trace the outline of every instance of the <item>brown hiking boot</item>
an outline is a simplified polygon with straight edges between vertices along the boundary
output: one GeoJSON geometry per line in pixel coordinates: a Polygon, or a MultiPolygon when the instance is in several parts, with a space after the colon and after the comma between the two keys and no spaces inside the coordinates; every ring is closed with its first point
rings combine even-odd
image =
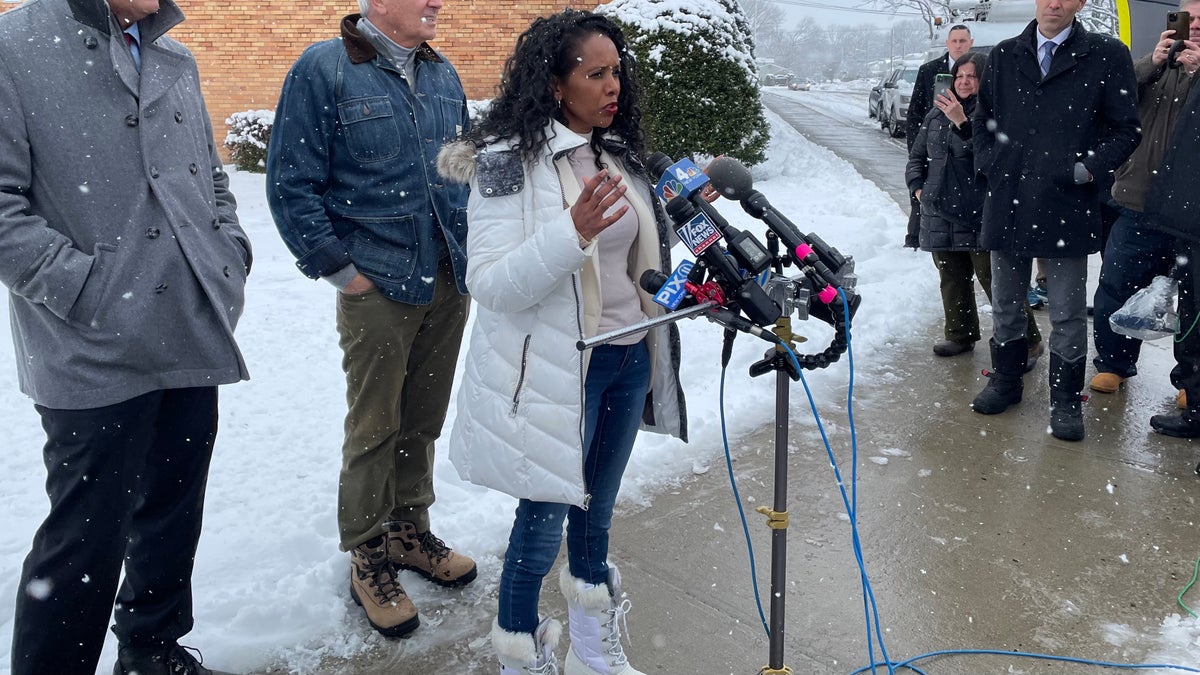
{"type": "Polygon", "coordinates": [[[387,555],[386,537],[381,535],[355,548],[351,553],[350,593],[353,601],[364,608],[369,624],[386,637],[405,637],[419,627],[419,617],[416,609],[397,579],[397,571],[387,555]]]}
{"type": "Polygon", "coordinates": [[[407,521],[395,521],[387,525],[389,531],[387,535],[389,558],[397,568],[414,571],[434,583],[448,587],[463,586],[475,579],[477,574],[476,564],[471,558],[454,552],[441,540],[429,531],[418,533],[414,524],[407,521]]]}

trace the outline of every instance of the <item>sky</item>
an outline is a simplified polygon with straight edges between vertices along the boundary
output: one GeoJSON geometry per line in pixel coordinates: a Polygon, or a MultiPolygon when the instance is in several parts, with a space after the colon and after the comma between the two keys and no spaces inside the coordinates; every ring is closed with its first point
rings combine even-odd
{"type": "Polygon", "coordinates": [[[876,28],[889,28],[897,22],[920,18],[919,14],[912,10],[904,10],[904,14],[893,14],[888,10],[878,8],[872,4],[861,0],[768,0],[786,13],[785,27],[790,29],[806,17],[810,16],[822,25],[866,25],[876,28]]]}
{"type": "MultiPolygon", "coordinates": [[[[304,279],[278,236],[265,203],[263,175],[231,173],[241,221],[255,247],[255,263],[247,287],[247,305],[237,333],[253,379],[221,388],[221,421],[209,484],[204,526],[194,574],[196,627],[183,642],[201,647],[207,664],[240,672],[272,667],[300,675],[316,674],[322,658],[351,658],[386,644],[347,597],[348,557],[338,549],[335,507],[345,400],[334,319],[335,291],[330,284],[304,279]]],[[[907,219],[897,204],[830,151],[814,145],[769,112],[772,131],[767,162],[753,168],[754,184],[778,211],[855,259],[864,306],[904,306],[907,312],[860,312],[855,319],[852,345],[857,387],[886,380],[893,341],[928,330],[912,317],[934,323],[942,317],[936,277],[927,257],[900,250],[907,219]]],[[[461,632],[472,623],[454,617],[494,612],[496,587],[515,500],[461,481],[446,457],[445,437],[438,444],[434,477],[438,498],[430,515],[440,537],[478,561],[479,580],[458,592],[400,577],[425,618],[435,617],[437,629],[420,629],[405,643],[406,653],[433,653],[457,642],[481,640],[461,632]]],[[[680,375],[688,398],[691,444],[652,434],[639,434],[617,509],[649,503],[690,475],[721,466],[719,327],[697,318],[679,324],[687,357],[680,375]]],[[[41,429],[30,401],[18,392],[11,341],[0,338],[0,410],[4,411],[5,452],[0,453],[0,670],[9,663],[16,581],[31,538],[46,510],[41,429]]],[[[761,387],[747,386],[746,367],[762,357],[763,343],[744,336],[735,343],[725,403],[732,448],[739,438],[772,423],[774,410],[761,402],[761,387]]],[[[805,373],[819,409],[844,406],[848,358],[828,368],[805,373]]],[[[1164,658],[1185,664],[1200,635],[1200,623],[1164,616],[1164,658]]],[[[792,394],[794,435],[813,434],[815,425],[804,396],[792,394]]],[[[735,227],[761,234],[763,225],[723,199],[716,205],[735,227]]],[[[810,340],[801,351],[815,353],[832,337],[821,322],[809,321],[803,327],[810,340]]],[[[833,106],[828,113],[870,124],[860,103],[833,106]]],[[[115,639],[109,633],[99,672],[108,673],[115,655],[115,639]]],[[[9,332],[6,294],[0,296],[0,335],[9,332]]],[[[865,97],[871,82],[819,86],[849,88],[865,97]]],[[[876,462],[875,471],[911,470],[876,462]]],[[[848,446],[846,436],[833,432],[834,446],[848,446]]],[[[487,672],[489,663],[476,663],[470,672],[487,672]]],[[[457,410],[452,401],[446,428],[451,426],[457,410]]]]}

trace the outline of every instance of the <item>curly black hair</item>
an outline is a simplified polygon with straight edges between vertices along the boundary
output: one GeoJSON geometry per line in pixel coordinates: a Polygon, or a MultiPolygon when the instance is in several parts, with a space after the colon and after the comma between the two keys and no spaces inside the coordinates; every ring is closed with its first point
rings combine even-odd
{"type": "MultiPolygon", "coordinates": [[[[607,17],[587,11],[568,9],[551,16],[537,18],[518,39],[514,50],[505,63],[504,74],[491,104],[467,137],[478,144],[499,139],[519,138],[518,150],[525,163],[534,163],[546,141],[545,128],[553,118],[566,123],[553,95],[554,79],[566,77],[577,64],[582,42],[590,36],[599,34],[612,40],[620,57],[618,110],[606,132],[617,135],[638,158],[644,156],[644,136],[640,125],[641,111],[637,104],[638,92],[632,58],[620,29],[607,17]]],[[[592,134],[591,145],[598,158],[600,153],[599,134],[592,134]]]]}

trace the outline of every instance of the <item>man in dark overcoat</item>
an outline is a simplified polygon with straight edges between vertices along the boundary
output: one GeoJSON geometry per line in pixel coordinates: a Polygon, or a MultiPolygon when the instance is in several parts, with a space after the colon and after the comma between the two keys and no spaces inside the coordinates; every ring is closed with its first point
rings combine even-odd
{"type": "Polygon", "coordinates": [[[1074,18],[1086,0],[1036,0],[1036,17],[1019,36],[999,43],[989,55],[973,120],[976,167],[988,180],[980,244],[992,252],[993,330],[990,382],[971,404],[977,412],[996,415],[1022,399],[1022,373],[1027,358],[1025,295],[1034,258],[1047,258],[1051,326],[1050,351],[1051,433],[1062,440],[1081,440],[1084,435],[1080,393],[1084,384],[1088,339],[1086,304],[1087,256],[1100,248],[1102,227],[1100,207],[1107,176],[1125,161],[1140,140],[1136,101],[1137,83],[1128,49],[1114,38],[1089,32],[1074,18]]]}
{"type": "Polygon", "coordinates": [[[233,333],[241,312],[251,253],[217,152],[194,57],[165,33],[184,19],[173,0],[30,0],[0,16],[0,283],[8,289],[20,389],[32,398],[48,439],[43,449],[49,512],[35,535],[18,584],[10,672],[18,675],[96,673],[110,615],[120,647],[114,674],[209,673],[176,642],[193,627],[191,572],[200,532],[207,474],[217,427],[217,386],[249,377],[233,333]]]}

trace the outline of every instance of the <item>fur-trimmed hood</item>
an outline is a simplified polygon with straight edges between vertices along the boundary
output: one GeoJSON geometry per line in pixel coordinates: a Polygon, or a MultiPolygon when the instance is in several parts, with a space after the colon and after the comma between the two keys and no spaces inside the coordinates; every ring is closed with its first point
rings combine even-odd
{"type": "Polygon", "coordinates": [[[444,145],[437,155],[437,170],[439,175],[450,181],[467,185],[475,176],[477,168],[476,161],[477,148],[472,142],[465,140],[458,140],[444,145]]]}
{"type": "MultiPolygon", "coordinates": [[[[518,143],[515,138],[504,141],[496,141],[480,146],[466,139],[461,139],[444,145],[437,156],[437,169],[440,176],[452,182],[467,184],[476,177],[478,153],[486,151],[516,150],[518,143]]],[[[554,156],[563,151],[571,149],[587,142],[586,137],[576,134],[557,121],[553,121],[546,129],[548,149],[547,154],[554,156]]],[[[600,139],[603,149],[619,159],[636,175],[646,177],[646,171],[640,160],[630,152],[622,140],[617,136],[606,134],[600,139]]]]}

